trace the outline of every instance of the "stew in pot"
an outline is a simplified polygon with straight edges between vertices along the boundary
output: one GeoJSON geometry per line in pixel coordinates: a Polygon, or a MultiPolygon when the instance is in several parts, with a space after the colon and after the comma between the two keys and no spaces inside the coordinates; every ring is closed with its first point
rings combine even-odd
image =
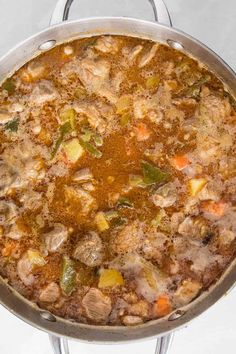
{"type": "Polygon", "coordinates": [[[0,273],[22,295],[33,302],[59,316],[90,324],[135,325],[168,315],[171,311],[192,301],[218,279],[235,256],[236,246],[236,160],[235,149],[236,123],[235,102],[218,78],[195,60],[165,45],[145,40],[120,36],[102,36],[77,40],[57,47],[32,60],[3,83],[0,92],[0,273]]]}

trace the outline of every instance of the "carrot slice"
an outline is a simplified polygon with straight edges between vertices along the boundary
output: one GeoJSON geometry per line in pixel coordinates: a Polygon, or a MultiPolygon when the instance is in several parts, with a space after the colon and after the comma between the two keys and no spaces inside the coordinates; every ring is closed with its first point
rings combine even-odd
{"type": "Polygon", "coordinates": [[[158,297],[155,304],[155,310],[158,317],[162,317],[168,314],[172,311],[172,305],[171,305],[169,297],[167,295],[163,294],[158,297]]]}
{"type": "Polygon", "coordinates": [[[184,155],[177,155],[170,159],[171,165],[178,170],[182,170],[187,167],[190,163],[189,159],[184,155]]]}
{"type": "Polygon", "coordinates": [[[151,134],[151,131],[147,128],[146,124],[145,124],[141,122],[141,123],[138,124],[135,128],[137,139],[139,141],[143,141],[148,140],[151,134]]]}
{"type": "Polygon", "coordinates": [[[226,203],[222,201],[217,202],[212,200],[207,200],[209,201],[204,201],[201,203],[201,207],[203,210],[203,211],[211,214],[214,216],[219,217],[223,216],[225,212],[227,207],[227,203],[226,203]]]}

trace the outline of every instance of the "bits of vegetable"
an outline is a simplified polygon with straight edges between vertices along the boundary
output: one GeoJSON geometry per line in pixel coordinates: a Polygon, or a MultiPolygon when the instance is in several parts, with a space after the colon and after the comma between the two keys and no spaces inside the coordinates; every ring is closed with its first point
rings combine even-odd
{"type": "Polygon", "coordinates": [[[60,121],[63,122],[61,123],[70,122],[71,128],[74,129],[76,128],[76,112],[73,108],[69,108],[71,109],[68,109],[64,111],[60,114],[60,121]]]}
{"type": "Polygon", "coordinates": [[[159,76],[152,76],[148,78],[147,77],[146,84],[147,89],[156,89],[159,85],[160,80],[159,76]]]}
{"type": "Polygon", "coordinates": [[[28,250],[27,253],[28,258],[33,265],[42,266],[44,266],[46,263],[45,259],[43,258],[37,250],[28,250]]]}
{"type": "Polygon", "coordinates": [[[129,199],[124,197],[121,197],[118,199],[117,206],[123,208],[121,207],[133,208],[134,205],[133,204],[129,199]]]}
{"type": "Polygon", "coordinates": [[[171,305],[169,297],[167,295],[163,294],[164,295],[159,296],[156,301],[155,308],[157,316],[160,317],[166,316],[168,314],[172,311],[172,305],[171,305]]]}
{"type": "Polygon", "coordinates": [[[84,150],[79,141],[77,138],[73,138],[73,139],[66,141],[63,145],[64,152],[66,153],[66,156],[69,162],[73,163],[77,162],[80,157],[84,154],[84,150]]]}
{"type": "Polygon", "coordinates": [[[82,146],[86,150],[94,157],[99,158],[101,158],[102,154],[102,152],[95,147],[95,146],[88,142],[81,140],[80,142],[82,146]]]}
{"type": "Polygon", "coordinates": [[[157,227],[159,226],[162,220],[166,215],[166,211],[165,213],[164,209],[160,209],[160,211],[159,211],[154,219],[152,219],[151,224],[152,226],[157,227]]]}
{"type": "Polygon", "coordinates": [[[4,127],[5,127],[5,129],[10,131],[13,132],[17,132],[18,130],[19,123],[19,119],[17,118],[15,119],[14,119],[6,123],[4,127]]]}
{"type": "Polygon", "coordinates": [[[143,181],[146,185],[150,185],[156,183],[166,182],[170,179],[170,175],[167,173],[162,171],[157,167],[153,165],[146,161],[142,161],[141,163],[143,175],[143,181]]]}
{"type": "Polygon", "coordinates": [[[187,167],[190,163],[190,162],[186,156],[184,155],[177,155],[179,156],[174,156],[174,157],[170,159],[170,161],[173,167],[180,171],[187,167]]]}
{"type": "Polygon", "coordinates": [[[54,158],[56,154],[62,143],[65,136],[72,131],[72,129],[71,125],[69,121],[67,121],[61,126],[60,127],[60,133],[58,139],[57,139],[51,154],[51,158],[54,158]]]}
{"type": "Polygon", "coordinates": [[[80,135],[80,137],[84,142],[88,142],[90,141],[93,134],[92,130],[88,128],[84,127],[81,130],[83,134],[80,135]]]}
{"type": "Polygon", "coordinates": [[[129,175],[129,185],[133,187],[140,187],[145,188],[146,186],[146,185],[143,180],[143,177],[138,175],[129,175]]]}
{"type": "Polygon", "coordinates": [[[97,134],[95,134],[93,139],[95,144],[95,145],[99,147],[103,145],[103,140],[101,136],[97,134]]]}
{"type": "Polygon", "coordinates": [[[8,79],[2,84],[2,88],[5,90],[7,90],[9,94],[13,94],[15,91],[15,86],[14,81],[10,78],[8,79]]]}
{"type": "Polygon", "coordinates": [[[189,188],[189,191],[190,195],[194,197],[195,196],[202,190],[205,185],[206,185],[207,181],[205,178],[194,178],[188,181],[189,188]]]}
{"type": "Polygon", "coordinates": [[[125,126],[130,122],[131,118],[131,116],[129,112],[126,112],[122,114],[120,118],[120,122],[121,126],[125,126]]]}
{"type": "Polygon", "coordinates": [[[74,265],[74,263],[68,256],[64,256],[63,259],[61,268],[60,285],[60,286],[62,290],[66,295],[70,295],[75,289],[76,285],[76,273],[74,265]]]}
{"type": "Polygon", "coordinates": [[[102,212],[98,212],[95,217],[95,221],[97,225],[99,231],[103,232],[104,231],[109,229],[109,224],[106,218],[104,213],[102,212]]]}
{"type": "Polygon", "coordinates": [[[74,94],[76,98],[81,99],[85,98],[87,94],[87,93],[86,89],[82,86],[78,86],[77,89],[76,89],[74,94]]]}
{"type": "Polygon", "coordinates": [[[122,114],[127,111],[128,111],[130,107],[132,104],[132,100],[131,96],[125,95],[123,96],[121,96],[118,100],[116,104],[117,111],[115,112],[118,114],[122,114]]]}
{"type": "Polygon", "coordinates": [[[110,221],[118,217],[119,217],[119,215],[117,211],[111,210],[107,212],[106,211],[105,216],[106,220],[110,221]]]}
{"type": "Polygon", "coordinates": [[[102,271],[102,272],[99,279],[98,287],[101,288],[111,287],[120,286],[124,285],[124,280],[120,272],[115,269],[106,269],[102,271]]]}

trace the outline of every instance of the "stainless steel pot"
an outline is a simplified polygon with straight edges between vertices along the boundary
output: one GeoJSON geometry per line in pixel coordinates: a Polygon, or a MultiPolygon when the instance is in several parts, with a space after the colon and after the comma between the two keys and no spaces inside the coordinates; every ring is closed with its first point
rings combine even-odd
{"type": "MultiPolygon", "coordinates": [[[[224,82],[227,89],[236,97],[236,75],[224,61],[215,53],[197,40],[182,32],[171,27],[171,22],[169,14],[162,0],[149,0],[154,12],[155,23],[138,19],[119,17],[112,17],[90,18],[73,21],[67,21],[69,10],[73,0],[59,0],[51,19],[50,27],[25,40],[0,59],[0,83],[24,64],[34,57],[56,45],[73,40],[73,39],[105,34],[127,35],[165,43],[195,58],[204,64],[224,82]]],[[[14,314],[30,324],[49,333],[55,354],[69,353],[66,338],[70,338],[88,342],[113,343],[152,338],[158,338],[157,342],[156,353],[166,353],[170,344],[173,331],[186,324],[211,306],[227,292],[233,285],[236,279],[236,260],[228,268],[216,284],[189,305],[175,311],[170,315],[162,319],[151,321],[135,327],[121,327],[97,326],[81,324],[59,318],[39,308],[25,299],[14,291],[5,280],[0,278],[0,303],[14,314]]]]}

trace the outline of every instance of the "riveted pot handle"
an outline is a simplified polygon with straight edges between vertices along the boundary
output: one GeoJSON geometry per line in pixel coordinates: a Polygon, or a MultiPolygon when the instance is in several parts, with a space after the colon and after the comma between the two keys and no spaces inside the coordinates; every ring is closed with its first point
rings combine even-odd
{"type": "MultiPolygon", "coordinates": [[[[69,15],[70,8],[73,2],[73,0],[58,0],[50,21],[50,25],[54,25],[67,20],[69,15]]],[[[154,13],[154,17],[157,22],[165,25],[170,26],[172,25],[169,13],[165,4],[162,0],[148,0],[148,1],[151,5],[154,13]]]]}

